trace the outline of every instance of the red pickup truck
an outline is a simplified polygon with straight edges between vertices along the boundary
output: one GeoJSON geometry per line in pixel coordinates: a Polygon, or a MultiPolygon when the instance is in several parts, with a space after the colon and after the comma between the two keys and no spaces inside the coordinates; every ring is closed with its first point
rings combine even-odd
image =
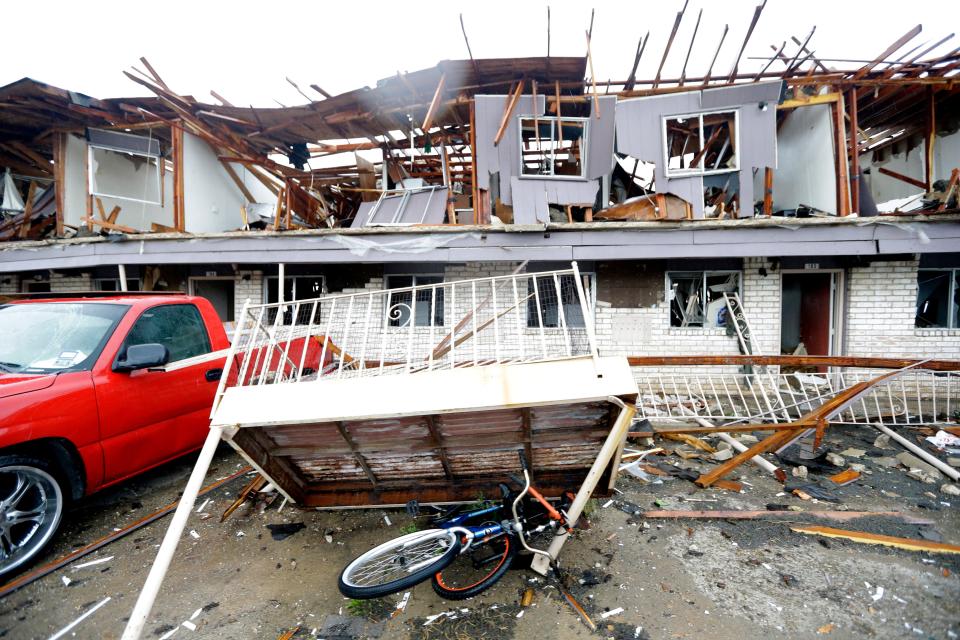
{"type": "Polygon", "coordinates": [[[65,504],[199,448],[208,430],[210,410],[225,359],[221,357],[165,371],[162,366],[229,348],[227,336],[213,306],[205,299],[180,295],[113,294],[109,297],[0,301],[0,575],[18,568],[35,556],[56,533],[65,504]]]}

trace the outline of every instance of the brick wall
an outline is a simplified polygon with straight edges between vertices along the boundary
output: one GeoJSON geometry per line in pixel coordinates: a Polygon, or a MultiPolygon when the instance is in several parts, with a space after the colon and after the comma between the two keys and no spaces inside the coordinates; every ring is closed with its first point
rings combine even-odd
{"type": "Polygon", "coordinates": [[[846,353],[855,356],[940,358],[945,359],[960,359],[960,329],[918,329],[914,326],[916,307],[918,261],[876,262],[866,267],[850,269],[848,273],[848,293],[846,323],[846,353]]]}
{"type": "Polygon", "coordinates": [[[93,282],[90,273],[73,273],[67,274],[55,272],[50,275],[50,286],[52,292],[84,292],[93,290],[93,282]]]}
{"type": "Polygon", "coordinates": [[[264,302],[264,275],[262,271],[258,270],[241,270],[236,272],[234,282],[234,303],[235,307],[234,318],[239,321],[245,301],[249,299],[251,304],[260,304],[264,302]]]}
{"type": "Polygon", "coordinates": [[[12,274],[0,274],[0,294],[16,293],[20,291],[19,284],[19,276],[12,274]]]}

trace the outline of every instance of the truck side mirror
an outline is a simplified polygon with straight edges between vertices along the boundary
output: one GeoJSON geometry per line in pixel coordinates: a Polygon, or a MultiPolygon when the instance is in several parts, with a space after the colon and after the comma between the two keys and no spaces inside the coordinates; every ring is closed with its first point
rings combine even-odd
{"type": "Polygon", "coordinates": [[[168,350],[164,345],[157,343],[146,343],[127,347],[124,359],[118,359],[113,368],[114,372],[129,372],[142,369],[161,366],[167,363],[169,356],[168,350]]]}

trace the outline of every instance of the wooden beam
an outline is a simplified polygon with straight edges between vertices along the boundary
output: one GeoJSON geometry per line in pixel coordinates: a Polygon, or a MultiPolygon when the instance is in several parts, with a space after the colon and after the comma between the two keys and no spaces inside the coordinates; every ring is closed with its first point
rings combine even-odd
{"type": "Polygon", "coordinates": [[[69,134],[65,132],[59,131],[54,134],[53,144],[54,166],[54,181],[56,216],[56,228],[55,232],[57,237],[62,237],[64,234],[64,209],[66,201],[66,188],[65,169],[67,138],[69,134]]]}
{"type": "Polygon", "coordinates": [[[374,487],[378,487],[378,480],[372,471],[367,461],[350,435],[345,425],[342,421],[337,421],[335,424],[342,438],[346,442],[359,466],[362,468],[368,479],[374,487]]]}
{"type": "MultiPolygon", "coordinates": [[[[638,43],[634,61],[630,74],[627,80],[623,85],[624,89],[628,91],[633,89],[635,84],[637,69],[649,38],[650,34],[648,30],[645,37],[641,37],[638,43]]],[[[559,88],[559,80],[558,82],[558,90],[559,88]]]]}
{"type": "Polygon", "coordinates": [[[24,204],[23,219],[20,226],[18,236],[22,239],[27,238],[30,229],[37,183],[31,180],[29,186],[26,200],[24,204]]]}
{"type": "Polygon", "coordinates": [[[472,55],[472,51],[469,42],[465,29],[463,16],[460,12],[459,17],[461,28],[465,42],[468,51],[468,55],[472,63],[475,75],[475,81],[480,84],[481,81],[481,77],[479,65],[472,55]]]}
{"type": "Polygon", "coordinates": [[[922,25],[918,24],[915,27],[908,31],[873,60],[862,67],[855,73],[852,79],[855,81],[861,78],[871,71],[875,66],[888,58],[892,54],[899,49],[910,40],[917,36],[922,31],[922,25]]]}
{"type": "Polygon", "coordinates": [[[221,160],[220,162],[228,175],[249,203],[255,203],[256,199],[243,182],[242,180],[233,168],[228,162],[221,160]]]}
{"type": "Polygon", "coordinates": [[[701,8],[699,12],[695,26],[681,72],[679,86],[683,86],[685,80],[687,67],[692,50],[699,27],[701,21],[703,9],[701,8]]]}
{"type": "Polygon", "coordinates": [[[497,146],[502,139],[523,89],[524,80],[521,80],[517,85],[515,90],[508,100],[498,129],[494,139],[494,145],[497,146]]]}
{"type": "Polygon", "coordinates": [[[441,101],[446,79],[446,75],[444,72],[441,76],[425,117],[421,128],[424,134],[427,134],[432,127],[441,101]]]}
{"type": "Polygon", "coordinates": [[[479,204],[479,191],[477,177],[475,119],[475,101],[471,100],[469,104],[469,139],[471,158],[470,168],[471,182],[471,203],[473,210],[473,224],[478,224],[479,204]]]}
{"type": "Polygon", "coordinates": [[[833,105],[832,110],[834,118],[834,124],[837,179],[838,215],[842,217],[850,214],[849,180],[846,127],[842,94],[839,101],[833,105]]]}
{"type": "Polygon", "coordinates": [[[653,88],[656,89],[660,82],[662,71],[666,60],[688,4],[690,0],[685,0],[683,7],[677,14],[660,62],[653,84],[653,88]]]}
{"type": "Polygon", "coordinates": [[[733,82],[736,77],[739,63],[750,39],[761,14],[765,6],[767,0],[763,0],[763,2],[755,8],[755,11],[747,32],[728,78],[728,82],[733,82]]]}
{"type": "Polygon", "coordinates": [[[86,217],[81,220],[91,226],[96,225],[105,229],[117,231],[129,234],[137,234],[139,231],[130,227],[113,223],[106,220],[102,220],[91,217],[86,217]]]}
{"type": "Polygon", "coordinates": [[[928,189],[927,182],[913,178],[886,168],[887,167],[879,167],[878,172],[916,187],[926,192],[928,189]]]}
{"type": "Polygon", "coordinates": [[[777,110],[786,110],[809,106],[824,104],[832,104],[839,101],[841,94],[838,92],[832,92],[810,96],[806,96],[800,93],[798,88],[797,93],[798,97],[786,100],[777,106],[777,110]]]}
{"type": "Polygon", "coordinates": [[[451,484],[455,484],[455,479],[442,436],[442,435],[436,424],[436,417],[431,415],[425,415],[424,419],[428,429],[431,439],[440,459],[444,473],[447,479],[451,484]]]}
{"type": "Polygon", "coordinates": [[[932,186],[934,178],[934,154],[936,135],[936,117],[935,94],[936,91],[934,87],[928,87],[927,94],[926,132],[925,141],[926,158],[925,167],[925,191],[932,191],[932,186]]]}
{"type": "Polygon", "coordinates": [[[764,186],[763,209],[764,215],[769,217],[772,216],[773,210],[773,201],[772,197],[773,181],[773,169],[769,167],[766,167],[764,177],[764,186]]]}
{"type": "Polygon", "coordinates": [[[184,163],[183,158],[184,130],[181,124],[177,123],[171,127],[171,141],[173,169],[173,226],[180,232],[185,232],[184,199],[183,195],[184,183],[184,163]]]}
{"type": "Polygon", "coordinates": [[[595,118],[600,118],[600,113],[596,79],[593,64],[591,49],[591,33],[586,31],[587,51],[587,60],[588,62],[592,87],[593,107],[593,114],[595,118]]]}
{"type": "Polygon", "coordinates": [[[714,54],[707,72],[703,78],[703,86],[707,86],[711,78],[713,68],[715,63],[729,30],[729,24],[725,24],[723,32],[720,41],[714,54]]]}
{"type": "Polygon", "coordinates": [[[853,212],[860,214],[860,181],[861,173],[859,157],[859,147],[857,137],[859,128],[858,123],[858,104],[859,106],[857,87],[854,86],[850,88],[848,109],[850,125],[849,150],[852,177],[851,182],[851,203],[853,212]]]}
{"type": "Polygon", "coordinates": [[[960,554],[960,546],[945,543],[883,535],[856,531],[851,531],[816,525],[796,525],[791,527],[792,531],[804,534],[844,539],[862,543],[893,547],[907,550],[934,553],[960,554]]]}

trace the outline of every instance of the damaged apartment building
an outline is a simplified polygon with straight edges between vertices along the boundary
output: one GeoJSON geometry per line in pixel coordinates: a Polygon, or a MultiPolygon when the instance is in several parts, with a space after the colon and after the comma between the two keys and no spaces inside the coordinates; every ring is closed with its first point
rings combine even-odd
{"type": "MultiPolygon", "coordinates": [[[[473,277],[548,270],[576,260],[594,304],[600,351],[629,355],[790,354],[960,358],[960,50],[931,55],[947,38],[931,46],[917,44],[918,25],[867,64],[837,68],[808,49],[810,37],[779,48],[759,73],[740,71],[746,40],[731,71],[663,77],[669,43],[653,80],[636,77],[647,39],[642,37],[627,80],[597,81],[587,56],[450,60],[336,96],[313,84],[303,106],[267,108],[239,107],[213,92],[215,104],[179,94],[145,61],[126,75],[153,97],[99,99],[25,79],[0,88],[0,166],[3,196],[0,223],[0,294],[129,290],[179,290],[209,298],[230,328],[247,300],[257,303],[314,298],[322,292],[388,289],[473,277]]],[[[455,321],[442,300],[416,299],[402,318],[383,318],[384,327],[445,326],[455,321]]],[[[538,297],[532,310],[547,322],[583,322],[562,294],[538,297]]]]}

